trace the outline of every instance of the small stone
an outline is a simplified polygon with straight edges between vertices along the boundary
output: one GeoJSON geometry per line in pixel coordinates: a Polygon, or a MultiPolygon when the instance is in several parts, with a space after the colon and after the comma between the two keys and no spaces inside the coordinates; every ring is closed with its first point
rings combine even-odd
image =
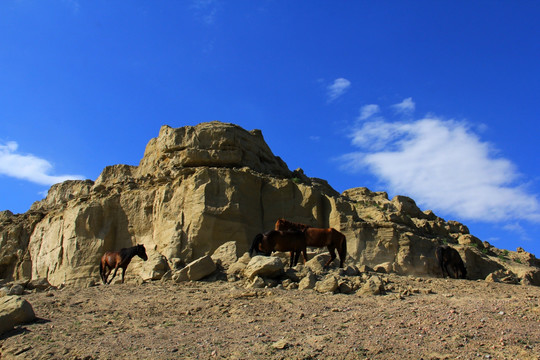
{"type": "Polygon", "coordinates": [[[272,346],[273,348],[281,350],[286,349],[290,345],[287,340],[283,339],[282,339],[272,344],[272,346]]]}
{"type": "Polygon", "coordinates": [[[21,285],[20,284],[16,284],[11,287],[8,293],[8,295],[22,295],[24,292],[24,287],[21,285]]]}

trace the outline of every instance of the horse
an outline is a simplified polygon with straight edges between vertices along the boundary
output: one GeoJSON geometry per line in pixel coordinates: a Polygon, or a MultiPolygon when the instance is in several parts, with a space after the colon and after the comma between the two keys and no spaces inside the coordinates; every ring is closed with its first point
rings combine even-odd
{"type": "Polygon", "coordinates": [[[306,238],[304,232],[300,231],[280,231],[272,230],[268,232],[257,234],[253,240],[249,251],[250,257],[255,253],[261,253],[269,257],[273,251],[290,251],[290,267],[295,266],[298,262],[300,254],[301,252],[303,254],[304,264],[307,260],[306,238]]]}
{"type": "Polygon", "coordinates": [[[124,278],[126,270],[133,257],[138,256],[145,261],[148,259],[144,245],[138,245],[128,248],[123,248],[119,251],[105,252],[101,258],[100,267],[100,275],[104,284],[110,284],[116,275],[118,268],[122,268],[122,283],[124,283],[124,278]],[[113,268],[114,272],[112,277],[107,283],[107,279],[110,274],[113,268]]]}
{"type": "Polygon", "coordinates": [[[436,248],[435,254],[440,266],[443,276],[446,277],[445,273],[451,278],[453,277],[457,279],[465,279],[467,275],[467,272],[462,259],[457,250],[447,245],[441,245],[436,248]],[[452,274],[451,274],[448,269],[450,267],[452,274]]]}
{"type": "Polygon", "coordinates": [[[335,250],[337,250],[340,258],[340,267],[343,268],[347,252],[346,236],[333,228],[315,228],[304,224],[291,222],[284,219],[278,219],[275,224],[275,230],[297,230],[305,232],[306,242],[307,246],[316,247],[327,247],[331,257],[323,267],[328,267],[331,262],[336,258],[335,250]]]}

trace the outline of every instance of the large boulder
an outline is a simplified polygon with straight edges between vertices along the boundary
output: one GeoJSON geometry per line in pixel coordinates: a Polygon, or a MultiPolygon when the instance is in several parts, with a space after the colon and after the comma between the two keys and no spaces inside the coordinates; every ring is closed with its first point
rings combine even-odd
{"type": "Polygon", "coordinates": [[[211,257],[207,255],[200,258],[190,263],[184,268],[178,271],[173,275],[173,279],[177,282],[184,281],[196,281],[202,279],[207,276],[211,275],[217,268],[211,257]]]}
{"type": "Polygon", "coordinates": [[[5,296],[0,298],[0,335],[14,328],[15,326],[33,321],[36,317],[33,309],[30,303],[24,299],[18,296],[5,296]]]}
{"type": "Polygon", "coordinates": [[[338,282],[338,278],[334,275],[328,275],[325,277],[320,281],[315,284],[315,290],[321,293],[329,293],[327,292],[333,293],[336,291],[339,285],[338,282]]]}
{"type": "Polygon", "coordinates": [[[130,271],[134,271],[136,273],[145,281],[156,280],[160,280],[166,272],[170,271],[170,268],[166,258],[162,255],[157,252],[153,251],[147,251],[148,258],[147,261],[141,261],[135,257],[133,267],[130,267],[130,271]]]}
{"type": "Polygon", "coordinates": [[[248,264],[244,270],[244,276],[249,279],[253,279],[256,276],[273,278],[279,276],[284,273],[284,263],[277,257],[269,256],[271,257],[263,256],[254,256],[248,264]]]}
{"type": "Polygon", "coordinates": [[[237,249],[237,243],[234,241],[229,241],[217,248],[211,256],[213,261],[218,265],[225,269],[227,269],[238,260],[237,249]]]}

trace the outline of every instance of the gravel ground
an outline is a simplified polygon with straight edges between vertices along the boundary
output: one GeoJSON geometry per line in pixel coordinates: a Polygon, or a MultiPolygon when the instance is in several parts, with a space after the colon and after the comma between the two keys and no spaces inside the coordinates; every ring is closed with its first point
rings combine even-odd
{"type": "Polygon", "coordinates": [[[172,282],[131,283],[85,288],[67,288],[23,295],[33,306],[39,321],[21,326],[0,338],[0,358],[5,359],[329,359],[540,359],[540,287],[501,284],[476,281],[384,275],[387,290],[386,295],[321,294],[311,290],[286,290],[278,288],[245,289],[242,282],[193,282],[176,284],[172,282]]]}

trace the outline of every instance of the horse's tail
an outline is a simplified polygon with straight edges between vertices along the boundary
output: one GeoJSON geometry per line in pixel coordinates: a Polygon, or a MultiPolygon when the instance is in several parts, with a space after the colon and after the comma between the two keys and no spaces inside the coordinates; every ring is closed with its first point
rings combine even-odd
{"type": "Polygon", "coordinates": [[[340,258],[340,267],[343,267],[347,254],[347,243],[346,238],[344,234],[340,233],[341,237],[341,248],[339,252],[340,258]]]}
{"type": "Polygon", "coordinates": [[[105,283],[104,276],[104,265],[103,258],[101,258],[100,261],[100,276],[103,282],[105,283]]]}
{"type": "Polygon", "coordinates": [[[253,240],[250,248],[249,251],[250,256],[252,256],[253,252],[256,252],[258,248],[258,246],[261,242],[263,238],[263,234],[262,233],[258,233],[253,240]]]}

